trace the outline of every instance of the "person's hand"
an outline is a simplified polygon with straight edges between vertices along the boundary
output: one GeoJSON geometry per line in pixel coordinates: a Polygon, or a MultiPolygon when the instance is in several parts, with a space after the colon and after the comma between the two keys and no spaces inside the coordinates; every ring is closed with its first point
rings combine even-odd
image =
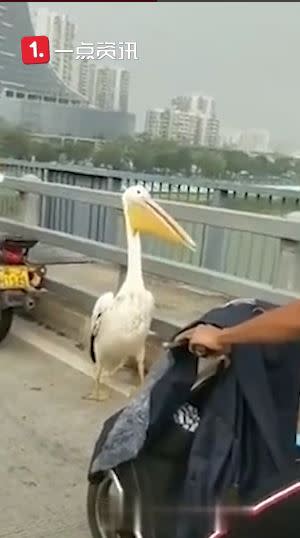
{"type": "Polygon", "coordinates": [[[195,354],[195,352],[204,356],[209,353],[217,356],[228,353],[229,349],[221,345],[219,339],[222,330],[210,325],[198,325],[198,326],[183,332],[175,338],[175,343],[179,345],[187,342],[189,351],[195,354]]]}

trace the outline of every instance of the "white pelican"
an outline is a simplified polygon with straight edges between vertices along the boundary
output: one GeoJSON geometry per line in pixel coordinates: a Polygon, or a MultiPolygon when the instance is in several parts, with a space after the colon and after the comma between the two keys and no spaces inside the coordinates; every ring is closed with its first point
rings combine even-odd
{"type": "Polygon", "coordinates": [[[141,239],[140,234],[150,234],[178,245],[183,245],[191,249],[195,249],[195,243],[179,224],[152,199],[148,191],[140,185],[127,188],[123,195],[122,201],[126,227],[128,252],[127,257],[127,272],[124,282],[116,294],[109,292],[99,297],[94,307],[91,319],[90,352],[91,358],[96,364],[96,372],[94,390],[88,399],[102,400],[108,398],[109,392],[104,380],[110,377],[126,364],[129,358],[134,358],[137,363],[140,382],[143,383],[144,376],[145,343],[149,332],[154,309],[154,299],[152,293],[145,288],[142,271],[141,239]]]}

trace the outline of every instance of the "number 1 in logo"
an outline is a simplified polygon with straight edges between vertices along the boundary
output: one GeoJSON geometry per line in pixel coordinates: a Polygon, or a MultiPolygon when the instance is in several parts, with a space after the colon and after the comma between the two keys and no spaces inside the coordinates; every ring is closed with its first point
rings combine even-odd
{"type": "Polygon", "coordinates": [[[40,64],[49,63],[50,59],[50,55],[49,40],[47,36],[24,36],[21,40],[21,46],[22,60],[24,64],[40,64]]]}

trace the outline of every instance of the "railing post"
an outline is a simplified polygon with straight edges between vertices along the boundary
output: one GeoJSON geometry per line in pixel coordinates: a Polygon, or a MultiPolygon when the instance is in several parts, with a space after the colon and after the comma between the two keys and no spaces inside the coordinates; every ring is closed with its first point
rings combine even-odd
{"type": "MultiPolygon", "coordinates": [[[[37,226],[40,225],[41,213],[41,199],[40,195],[26,192],[21,192],[20,195],[21,206],[20,210],[20,214],[18,219],[25,224],[33,226],[37,226]]],[[[39,177],[31,174],[23,175],[23,180],[36,181],[42,181],[39,177]]]]}
{"type": "MultiPolygon", "coordinates": [[[[274,286],[278,288],[285,289],[289,291],[296,291],[300,289],[300,242],[285,238],[281,238],[280,243],[280,249],[279,260],[274,282],[274,286]]],[[[300,212],[292,212],[286,215],[287,219],[295,221],[295,226],[300,226],[300,212]]]]}
{"type": "MultiPolygon", "coordinates": [[[[41,197],[40,198],[40,220],[39,225],[44,227],[48,227],[48,212],[49,214],[48,208],[47,197],[43,196],[41,197]]],[[[48,170],[45,168],[40,168],[39,171],[40,172],[39,177],[43,182],[47,182],[48,180],[48,170]]]]}
{"type": "MultiPolygon", "coordinates": [[[[224,267],[226,252],[225,230],[220,226],[216,227],[210,226],[206,226],[205,230],[203,254],[201,263],[205,268],[217,271],[223,271],[224,267]]],[[[225,207],[228,194],[228,192],[219,188],[214,190],[212,201],[213,207],[225,207]]]]}
{"type": "MultiPolygon", "coordinates": [[[[104,213],[104,242],[111,244],[116,245],[119,234],[119,226],[118,209],[110,208],[106,207],[104,213]]],[[[122,181],[120,178],[108,177],[105,183],[105,190],[113,192],[120,192],[121,190],[122,181]]]]}
{"type": "Polygon", "coordinates": [[[212,205],[215,207],[225,207],[226,203],[226,200],[228,196],[228,191],[224,190],[223,191],[220,187],[216,189],[214,189],[214,191],[212,199],[212,205]]]}

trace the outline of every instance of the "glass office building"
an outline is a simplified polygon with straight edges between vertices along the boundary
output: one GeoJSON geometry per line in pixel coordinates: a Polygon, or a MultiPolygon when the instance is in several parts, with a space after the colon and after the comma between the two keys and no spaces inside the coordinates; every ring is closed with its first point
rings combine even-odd
{"type": "Polygon", "coordinates": [[[22,36],[34,35],[34,31],[27,2],[1,2],[0,7],[0,117],[15,125],[18,125],[32,132],[44,135],[53,135],[83,138],[114,138],[133,134],[135,126],[135,115],[124,112],[114,111],[102,111],[88,106],[83,97],[65,86],[48,64],[36,65],[25,65],[22,62],[20,44],[22,36]]]}

